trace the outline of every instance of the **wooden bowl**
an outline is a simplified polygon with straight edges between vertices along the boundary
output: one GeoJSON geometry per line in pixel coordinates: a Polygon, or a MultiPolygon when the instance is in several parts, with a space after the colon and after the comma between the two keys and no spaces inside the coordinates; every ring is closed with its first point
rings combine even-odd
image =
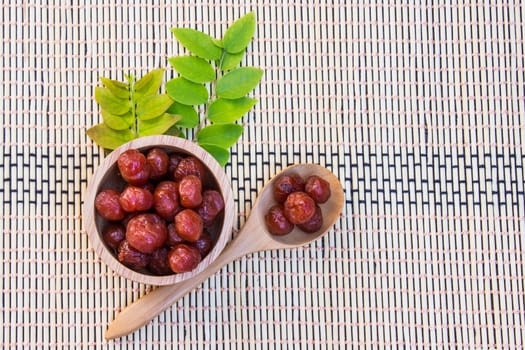
{"type": "Polygon", "coordinates": [[[174,284],[188,279],[205,269],[221,252],[229,239],[235,214],[234,209],[233,197],[230,183],[223,169],[210,154],[193,142],[178,137],[162,135],[160,136],[151,136],[138,138],[123,145],[113,151],[104,159],[95,172],[85,191],[85,198],[83,208],[83,224],[93,245],[95,251],[108,266],[119,275],[134,281],[154,285],[165,285],[174,284]],[[124,188],[125,184],[118,171],[117,162],[119,155],[129,149],[135,149],[146,151],[154,147],[160,147],[169,152],[177,152],[196,157],[206,166],[209,173],[214,177],[216,189],[221,192],[224,199],[225,206],[222,216],[222,224],[218,231],[213,248],[194,270],[184,273],[159,276],[138,272],[131,269],[119,262],[113,252],[105,243],[102,238],[102,233],[108,222],[99,216],[95,208],[95,197],[101,190],[109,188],[120,190],[124,188]]]}

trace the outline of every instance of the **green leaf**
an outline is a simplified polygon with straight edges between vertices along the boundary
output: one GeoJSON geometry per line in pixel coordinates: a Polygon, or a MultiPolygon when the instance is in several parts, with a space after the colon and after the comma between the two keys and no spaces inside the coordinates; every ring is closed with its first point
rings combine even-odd
{"type": "Polygon", "coordinates": [[[176,136],[182,138],[186,138],[186,136],[183,131],[179,128],[178,123],[177,123],[171,127],[166,131],[163,133],[166,135],[176,136]]]}
{"type": "Polygon", "coordinates": [[[223,46],[225,50],[231,53],[237,53],[243,50],[247,47],[251,40],[254,34],[256,26],[255,14],[251,12],[240,18],[230,25],[226,31],[223,38],[223,46]]]}
{"type": "Polygon", "coordinates": [[[221,69],[224,71],[228,71],[235,68],[239,65],[243,58],[245,53],[245,51],[241,51],[238,53],[234,53],[234,54],[226,52],[224,52],[221,63],[221,69]]]}
{"type": "Polygon", "coordinates": [[[97,124],[87,130],[87,135],[95,142],[100,146],[106,149],[112,150],[129,141],[133,139],[134,137],[133,133],[128,129],[124,130],[116,131],[110,128],[104,124],[97,124]]]}
{"type": "Polygon", "coordinates": [[[215,72],[213,68],[210,63],[203,59],[195,56],[179,56],[167,59],[172,66],[180,75],[189,80],[196,83],[204,83],[212,81],[215,77],[215,72]]]}
{"type": "Polygon", "coordinates": [[[215,145],[205,144],[201,144],[199,143],[200,146],[213,156],[222,167],[224,167],[227,163],[230,157],[230,154],[228,150],[224,148],[215,145]]]}
{"type": "Polygon", "coordinates": [[[204,85],[194,83],[182,77],[178,77],[167,82],[166,87],[167,94],[174,100],[183,104],[188,105],[197,105],[205,103],[208,101],[208,91],[204,85]]]}
{"type": "Polygon", "coordinates": [[[257,86],[263,75],[263,70],[253,67],[243,67],[230,71],[217,81],[216,90],[217,96],[228,99],[235,99],[243,97],[257,86]]]}
{"type": "Polygon", "coordinates": [[[129,86],[125,83],[119,81],[113,80],[103,77],[100,78],[100,79],[104,86],[116,97],[120,99],[128,100],[130,96],[129,90],[129,86]]]}
{"type": "Polygon", "coordinates": [[[130,109],[130,105],[129,100],[120,99],[111,93],[111,92],[108,88],[100,87],[95,87],[95,99],[102,109],[112,114],[117,115],[121,115],[127,113],[130,109]]]}
{"type": "Polygon", "coordinates": [[[141,96],[146,96],[154,94],[158,91],[162,84],[164,72],[165,71],[162,67],[149,72],[139,80],[135,83],[134,88],[135,93],[141,96]]]}
{"type": "Polygon", "coordinates": [[[199,117],[197,112],[193,106],[187,105],[182,104],[175,101],[166,112],[175,115],[179,115],[183,118],[177,123],[177,126],[185,128],[194,128],[199,122],[199,117]]]}
{"type": "Polygon", "coordinates": [[[224,148],[228,148],[235,144],[241,135],[243,131],[243,126],[236,124],[218,124],[216,125],[212,125],[202,128],[197,135],[197,139],[199,144],[206,144],[218,146],[224,148]]]}
{"type": "Polygon", "coordinates": [[[101,114],[105,125],[112,129],[117,130],[123,130],[128,129],[132,125],[134,120],[131,112],[121,115],[114,115],[102,109],[101,114]]]}
{"type": "Polygon", "coordinates": [[[138,124],[139,136],[146,136],[163,134],[179,121],[181,117],[166,113],[156,118],[147,120],[139,120],[138,124]]]}
{"type": "Polygon", "coordinates": [[[246,113],[257,103],[257,99],[247,97],[243,97],[239,99],[231,100],[220,98],[214,101],[209,105],[208,114],[208,119],[216,124],[231,123],[242,117],[246,113]]]}
{"type": "Polygon", "coordinates": [[[168,95],[164,94],[156,94],[154,95],[146,96],[139,101],[137,105],[136,112],[138,119],[142,120],[146,120],[154,118],[159,116],[163,114],[171,105],[173,101],[168,95]]]}
{"type": "Polygon", "coordinates": [[[215,40],[208,35],[202,32],[189,28],[173,28],[172,32],[176,38],[184,47],[197,56],[205,59],[212,60],[216,60],[220,58],[222,51],[219,47],[215,45],[215,40]]]}

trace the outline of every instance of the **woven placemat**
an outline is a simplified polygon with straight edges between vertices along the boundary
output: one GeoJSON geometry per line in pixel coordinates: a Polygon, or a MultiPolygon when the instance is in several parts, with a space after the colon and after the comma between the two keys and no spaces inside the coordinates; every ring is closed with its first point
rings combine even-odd
{"type": "Polygon", "coordinates": [[[525,102],[524,6],[520,1],[501,4],[421,3],[355,4],[344,0],[283,2],[203,1],[156,1],[150,5],[115,1],[3,1],[0,10],[2,38],[0,46],[0,104],[1,250],[0,348],[85,348],[160,349],[183,346],[199,349],[269,348],[276,349],[367,347],[451,347],[521,348],[525,340],[524,244],[525,220],[524,178],[525,102]],[[253,94],[260,102],[243,120],[245,131],[225,169],[231,179],[238,215],[235,232],[242,226],[260,188],[277,170],[296,162],[314,162],[326,166],[338,176],[345,189],[345,208],[339,221],[324,239],[301,249],[256,253],[230,264],[146,326],[130,336],[107,342],[102,338],[106,327],[120,309],[146,293],[152,287],[126,281],[115,274],[97,258],[82,226],[81,209],[86,185],[105,154],[86,136],[85,130],[101,120],[92,92],[101,75],[123,80],[124,73],[142,74],[153,68],[167,66],[166,58],[183,52],[172,37],[169,28],[186,26],[220,37],[229,22],[252,10],[258,18],[257,33],[242,64],[263,67],[266,76],[253,94]]]}

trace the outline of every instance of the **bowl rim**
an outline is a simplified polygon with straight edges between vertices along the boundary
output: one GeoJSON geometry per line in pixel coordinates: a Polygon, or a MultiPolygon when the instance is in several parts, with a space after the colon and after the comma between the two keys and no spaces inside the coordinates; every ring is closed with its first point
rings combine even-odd
{"type": "Polygon", "coordinates": [[[213,262],[222,251],[231,237],[234,215],[234,202],[231,184],[224,170],[210,154],[196,143],[179,137],[167,135],[154,135],[141,137],[125,143],[109,153],[101,162],[94,172],[85,189],[82,216],[83,225],[93,246],[95,252],[105,264],[109,266],[116,274],[131,280],[152,285],[167,285],[179,283],[196,275],[202,271],[213,262]],[[107,247],[102,238],[101,234],[98,230],[96,221],[95,198],[98,193],[107,172],[115,165],[120,154],[130,149],[144,150],[155,146],[195,156],[207,167],[214,177],[219,189],[222,193],[225,205],[223,219],[223,224],[213,248],[193,271],[183,273],[161,276],[149,275],[135,271],[122,264],[107,247]]]}

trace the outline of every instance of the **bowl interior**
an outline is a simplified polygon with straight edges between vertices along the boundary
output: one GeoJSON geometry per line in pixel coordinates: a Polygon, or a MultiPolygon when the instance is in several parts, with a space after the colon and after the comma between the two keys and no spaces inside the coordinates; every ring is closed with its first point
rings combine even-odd
{"type": "Polygon", "coordinates": [[[219,255],[229,238],[234,217],[233,202],[231,187],[224,171],[213,157],[193,142],[176,137],[163,135],[159,136],[144,137],[134,140],[116,149],[107,156],[96,170],[94,175],[86,190],[86,197],[84,205],[84,225],[97,253],[105,263],[111,267],[117,274],[138,282],[156,285],[162,285],[173,284],[190,278],[204,269],[219,255]],[[122,192],[126,185],[119,173],[117,165],[118,156],[128,149],[137,149],[141,151],[146,151],[154,147],[163,148],[168,154],[176,152],[184,155],[198,157],[208,170],[207,187],[221,192],[225,203],[225,208],[216,221],[216,225],[209,230],[214,242],[212,249],[193,271],[184,273],[159,276],[150,274],[146,272],[138,272],[127,267],[118,261],[111,248],[108,247],[102,238],[102,233],[109,222],[98,215],[94,205],[96,194],[105,189],[114,189],[122,192]]]}

